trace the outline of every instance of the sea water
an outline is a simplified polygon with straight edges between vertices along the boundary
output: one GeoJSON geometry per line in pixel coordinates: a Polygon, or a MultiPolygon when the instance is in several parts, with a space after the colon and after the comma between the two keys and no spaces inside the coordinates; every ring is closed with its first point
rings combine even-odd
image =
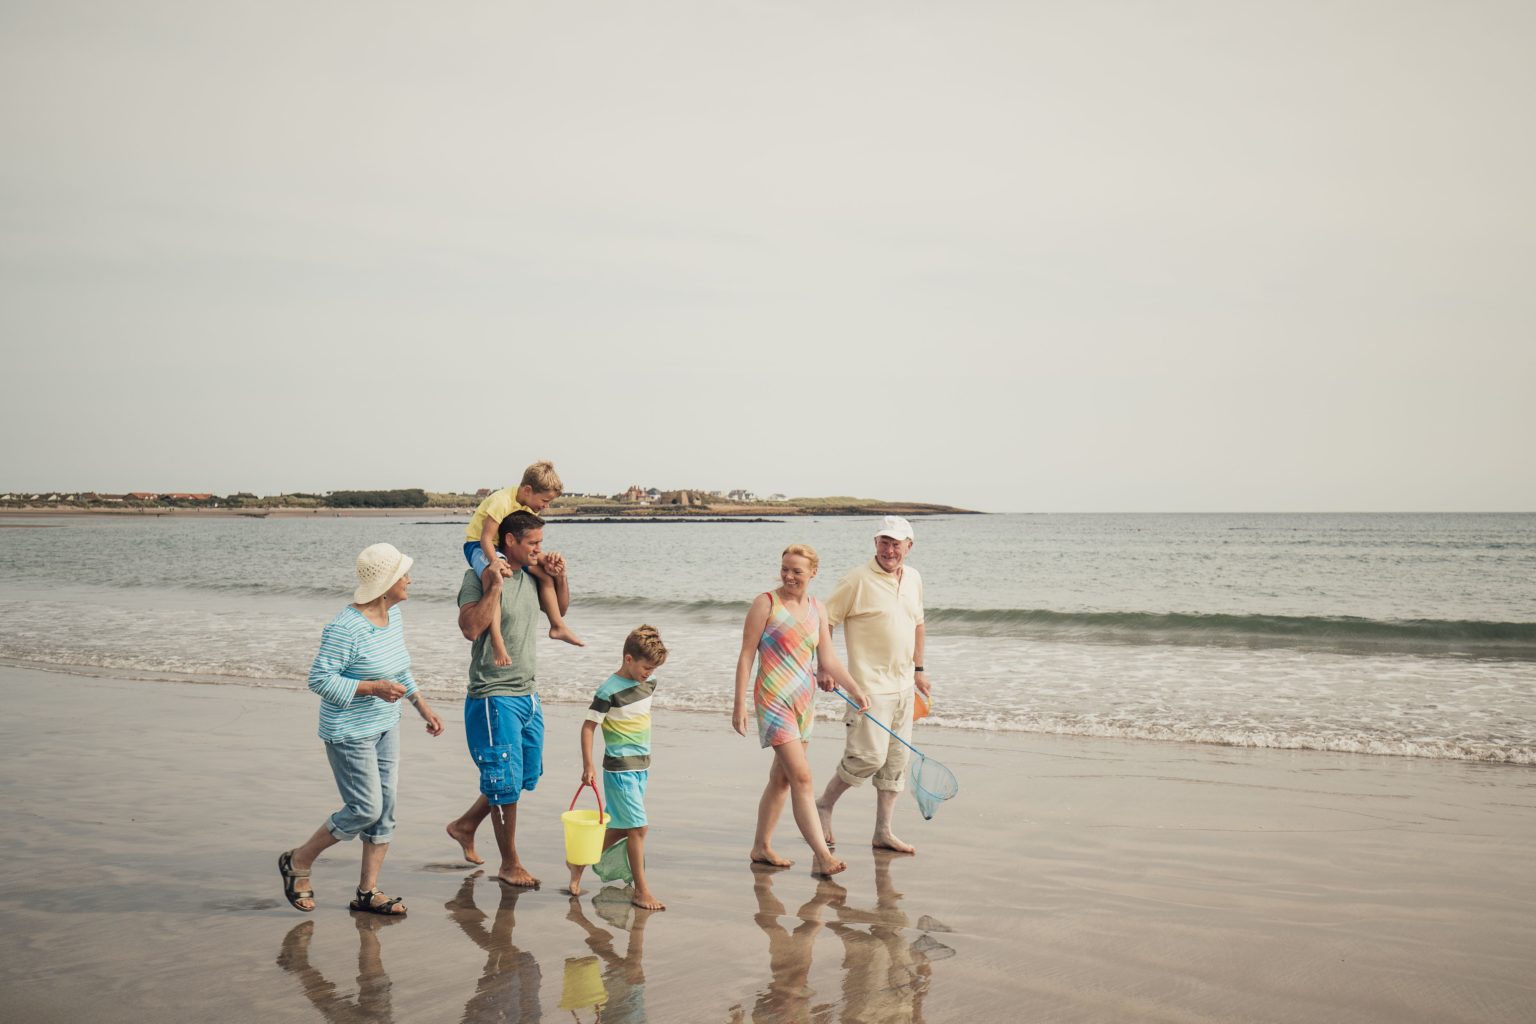
{"type": "MultiPolygon", "coordinates": [[[[1002,730],[1343,751],[1533,764],[1536,754],[1536,514],[1273,515],[1006,515],[921,517],[910,561],[923,575],[927,612],[927,668],[936,688],[935,712],[922,729],[1002,730]]],[[[0,658],[12,662],[150,678],[302,687],[323,626],[350,598],[356,552],[371,542],[389,541],[416,559],[405,618],[416,678],[430,695],[462,696],[469,648],[457,630],[455,597],[463,576],[463,519],[427,512],[388,518],[37,517],[0,530],[0,658]]],[[[821,572],[811,591],[825,598],[839,575],[871,557],[874,518],[792,518],[773,522],[609,523],[549,522],[544,546],[568,556],[573,601],[568,621],[589,643],[585,649],[540,639],[538,681],[547,701],[582,702],[617,665],[623,636],[642,621],[658,627],[673,654],[659,674],[658,705],[728,715],[745,611],[752,597],[776,585],[779,552],[790,543],[809,543],[821,553],[821,572]]],[[[820,714],[841,715],[836,696],[822,695],[820,714]]]]}

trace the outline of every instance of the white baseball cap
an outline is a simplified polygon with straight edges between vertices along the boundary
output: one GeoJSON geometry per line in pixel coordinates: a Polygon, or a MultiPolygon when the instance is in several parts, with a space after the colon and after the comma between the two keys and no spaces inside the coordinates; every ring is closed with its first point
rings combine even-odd
{"type": "Polygon", "coordinates": [[[915,540],[913,529],[907,519],[897,516],[889,515],[884,517],[881,528],[876,532],[875,537],[886,537],[897,540],[915,540]]]}

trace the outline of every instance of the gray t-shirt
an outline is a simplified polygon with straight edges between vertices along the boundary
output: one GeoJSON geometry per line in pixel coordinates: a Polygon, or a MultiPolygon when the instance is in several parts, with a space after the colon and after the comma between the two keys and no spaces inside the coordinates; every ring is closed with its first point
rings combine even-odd
{"type": "MultiPolygon", "coordinates": [[[[494,696],[523,696],[536,692],[536,629],[539,610],[536,579],[525,571],[519,571],[503,582],[501,592],[501,633],[512,664],[497,667],[489,628],[473,641],[469,676],[468,697],[475,698],[494,696]]],[[[458,596],[459,607],[479,601],[485,592],[479,577],[472,569],[466,571],[458,596]]]]}

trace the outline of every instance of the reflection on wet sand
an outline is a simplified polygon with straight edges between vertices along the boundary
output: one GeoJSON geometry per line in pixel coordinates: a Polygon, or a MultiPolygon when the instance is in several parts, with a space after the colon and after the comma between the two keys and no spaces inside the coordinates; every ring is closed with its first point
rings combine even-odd
{"type": "MultiPolygon", "coordinates": [[[[787,876],[776,883],[777,869],[754,864],[754,889],[759,908],[754,920],[768,937],[771,976],[768,986],[757,995],[749,1018],[756,1024],[828,1024],[923,1023],[923,1004],[930,986],[933,962],[953,956],[955,951],[926,933],[947,930],[943,925],[924,916],[915,939],[890,873],[895,853],[875,850],[874,905],[868,908],[849,901],[848,889],[829,879],[818,880],[812,897],[794,913],[798,923],[791,930],[782,920],[790,915],[774,891],[775,884],[799,887],[805,883],[802,876],[787,876]],[[816,1003],[809,982],[815,938],[824,927],[843,942],[841,1000],[816,1003]],[[834,912],[829,920],[824,913],[830,907],[834,912]]],[[[731,1007],[730,1022],[747,1020],[744,1006],[731,1007]]]]}
{"type": "Polygon", "coordinates": [[[571,898],[567,918],[587,933],[586,943],[596,956],[567,959],[561,1007],[573,1011],[590,1006],[597,1010],[596,1019],[609,1024],[647,1024],[644,993],[645,979],[642,963],[645,925],[654,912],[633,907],[628,892],[609,887],[593,897],[593,907],[604,920],[618,929],[628,931],[624,955],[620,956],[615,948],[613,932],[595,924],[587,917],[579,898],[571,898]],[[601,962],[601,974],[594,977],[591,973],[601,962]]]}
{"type": "Polygon", "coordinates": [[[304,921],[289,931],[283,940],[276,964],[297,978],[302,993],[330,1024],[387,1024],[394,1020],[391,1002],[391,982],[383,966],[378,932],[383,928],[397,923],[401,919],[363,914],[352,914],[359,938],[357,993],[354,998],[338,995],[336,985],[328,980],[310,963],[309,948],[314,929],[314,921],[304,921]]]}
{"type": "MultiPolygon", "coordinates": [[[[837,919],[826,926],[844,942],[843,1002],[838,1020],[845,1024],[908,1022],[919,1024],[924,1020],[922,1009],[932,974],[931,962],[954,956],[954,951],[924,932],[915,939],[909,939],[909,918],[899,905],[903,895],[895,889],[890,870],[895,852],[876,850],[875,855],[875,906],[866,910],[844,902],[837,907],[837,919]]],[[[948,930],[928,917],[919,921],[919,928],[948,930]]]]}
{"type": "Polygon", "coordinates": [[[475,903],[474,892],[478,880],[483,880],[483,872],[477,872],[465,879],[455,896],[445,904],[451,918],[486,955],[486,963],[475,991],[466,1004],[461,1020],[466,1024],[497,1022],[516,1024],[539,1021],[542,1015],[539,993],[542,976],[537,959],[513,944],[516,902],[525,891],[503,885],[493,879],[488,883],[496,892],[498,905],[489,929],[485,924],[488,917],[475,903]]]}

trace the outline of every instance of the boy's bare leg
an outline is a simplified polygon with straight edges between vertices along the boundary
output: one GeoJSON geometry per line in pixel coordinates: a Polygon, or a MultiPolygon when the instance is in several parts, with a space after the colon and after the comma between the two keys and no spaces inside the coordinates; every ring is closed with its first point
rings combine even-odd
{"type": "MultiPolygon", "coordinates": [[[[491,619],[489,628],[490,640],[493,651],[493,659],[496,666],[503,667],[510,665],[511,660],[502,637],[500,615],[493,615],[491,619]]],[[[493,574],[500,575],[505,564],[498,559],[483,571],[481,579],[484,590],[489,591],[493,574]]]]}
{"type": "Polygon", "coordinates": [[[447,834],[461,845],[464,860],[473,864],[485,864],[484,859],[479,856],[475,848],[475,841],[477,830],[491,809],[485,795],[480,795],[460,817],[448,823],[445,827],[447,834]]]}
{"type": "Polygon", "coordinates": [[[627,856],[634,881],[634,894],[631,901],[636,907],[649,910],[665,910],[665,905],[650,892],[644,873],[644,840],[649,827],[643,826],[628,830],[627,856]]]}
{"type": "Polygon", "coordinates": [[[517,813],[517,803],[511,803],[490,808],[488,814],[491,819],[501,857],[501,865],[496,877],[501,881],[513,886],[537,888],[540,882],[526,870],[519,860],[515,846],[515,837],[517,813]]]}
{"type": "Polygon", "coordinates": [[[585,646],[585,642],[572,630],[566,624],[560,611],[554,581],[547,576],[539,576],[538,581],[538,595],[540,607],[550,623],[548,637],[577,646],[585,646]]]}
{"type": "Polygon", "coordinates": [[[580,882],[585,869],[585,865],[578,865],[567,862],[566,866],[569,870],[570,876],[569,892],[573,897],[581,894],[580,882]]]}
{"type": "Polygon", "coordinates": [[[779,759],[775,756],[759,805],[757,827],[750,856],[751,862],[776,867],[790,867],[794,862],[778,854],[772,849],[771,839],[790,791],[788,782],[779,759]]]}

